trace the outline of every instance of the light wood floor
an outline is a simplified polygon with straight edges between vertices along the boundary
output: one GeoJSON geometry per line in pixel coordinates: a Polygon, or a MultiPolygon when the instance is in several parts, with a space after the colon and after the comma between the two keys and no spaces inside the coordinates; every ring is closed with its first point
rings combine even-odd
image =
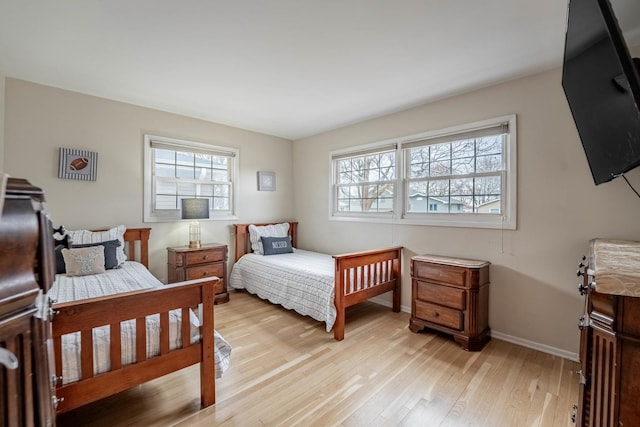
{"type": "Polygon", "coordinates": [[[431,332],[411,333],[408,328],[409,316],[372,303],[367,303],[348,312],[345,341],[336,342],[320,323],[272,305],[246,293],[232,293],[230,303],[215,306],[216,329],[233,345],[231,367],[216,384],[217,404],[212,407],[199,411],[199,373],[196,365],[58,417],[58,426],[260,426],[264,425],[345,426],[571,426],[570,415],[578,394],[577,363],[494,339],[480,352],[464,352],[451,338],[431,332]]]}

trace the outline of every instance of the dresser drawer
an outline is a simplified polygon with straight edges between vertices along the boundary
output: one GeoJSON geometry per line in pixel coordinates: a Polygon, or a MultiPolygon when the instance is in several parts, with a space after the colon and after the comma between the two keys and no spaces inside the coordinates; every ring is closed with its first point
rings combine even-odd
{"type": "Polygon", "coordinates": [[[195,265],[199,264],[225,260],[225,254],[223,250],[205,250],[199,251],[189,252],[185,254],[185,265],[195,265]]]}
{"type": "Polygon", "coordinates": [[[414,261],[413,266],[413,277],[452,285],[465,286],[467,282],[467,268],[448,265],[427,263],[427,262],[414,261]]]}
{"type": "Polygon", "coordinates": [[[217,276],[224,280],[224,266],[221,262],[216,264],[209,264],[201,266],[190,267],[185,269],[185,280],[192,280],[207,277],[213,276],[217,276]]]}
{"type": "Polygon", "coordinates": [[[420,281],[416,281],[417,299],[426,302],[432,302],[451,308],[459,310],[465,310],[465,303],[466,293],[464,289],[438,285],[420,281]]]}
{"type": "Polygon", "coordinates": [[[415,316],[420,319],[425,321],[430,322],[457,330],[463,330],[463,312],[441,306],[420,301],[415,301],[416,311],[415,316]]]}

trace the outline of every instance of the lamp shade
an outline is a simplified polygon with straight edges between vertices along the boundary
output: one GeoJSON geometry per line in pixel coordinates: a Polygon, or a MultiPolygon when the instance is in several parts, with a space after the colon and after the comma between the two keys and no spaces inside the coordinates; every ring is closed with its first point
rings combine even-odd
{"type": "Polygon", "coordinates": [[[182,198],[182,219],[191,219],[196,220],[201,219],[205,219],[209,218],[209,199],[205,198],[182,198]]]}

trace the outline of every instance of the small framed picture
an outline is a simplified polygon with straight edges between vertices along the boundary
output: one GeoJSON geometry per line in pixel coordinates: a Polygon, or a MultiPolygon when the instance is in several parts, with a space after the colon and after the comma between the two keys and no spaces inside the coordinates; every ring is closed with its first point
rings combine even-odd
{"type": "Polygon", "coordinates": [[[258,181],[258,191],[276,191],[276,176],[275,172],[258,171],[257,175],[258,181]]]}
{"type": "Polygon", "coordinates": [[[59,150],[59,173],[58,177],[61,179],[72,179],[90,181],[96,181],[97,175],[97,167],[98,153],[89,151],[75,149],[61,148],[59,150]]]}

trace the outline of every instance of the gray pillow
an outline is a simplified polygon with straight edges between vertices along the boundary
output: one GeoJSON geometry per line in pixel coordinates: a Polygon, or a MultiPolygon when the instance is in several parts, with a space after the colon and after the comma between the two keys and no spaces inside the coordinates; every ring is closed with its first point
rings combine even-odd
{"type": "Polygon", "coordinates": [[[262,236],[261,238],[263,249],[264,255],[271,255],[289,253],[293,253],[293,248],[291,242],[290,236],[280,237],[268,237],[262,236]]]}

